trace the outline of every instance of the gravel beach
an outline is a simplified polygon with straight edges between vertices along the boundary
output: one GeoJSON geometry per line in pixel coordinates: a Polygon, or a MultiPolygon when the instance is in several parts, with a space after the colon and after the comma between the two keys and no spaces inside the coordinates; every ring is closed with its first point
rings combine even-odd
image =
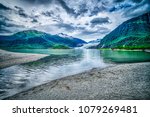
{"type": "Polygon", "coordinates": [[[102,69],[97,68],[86,72],[75,75],[69,76],[61,79],[55,80],[50,82],[33,88],[15,95],[7,98],[5,99],[10,100],[128,100],[145,100],[150,99],[150,62],[146,62],[144,63],[122,64],[109,67],[102,69]]]}
{"type": "Polygon", "coordinates": [[[44,57],[48,56],[49,55],[39,54],[34,54],[20,53],[10,52],[3,50],[0,49],[0,69],[14,65],[19,64],[30,62],[35,61],[44,57]]]}

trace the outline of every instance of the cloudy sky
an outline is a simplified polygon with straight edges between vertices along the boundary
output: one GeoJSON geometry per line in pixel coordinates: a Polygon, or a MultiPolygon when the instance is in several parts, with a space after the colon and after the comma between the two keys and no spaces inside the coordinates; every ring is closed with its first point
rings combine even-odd
{"type": "Polygon", "coordinates": [[[34,29],[52,34],[64,33],[69,35],[83,39],[87,41],[96,39],[101,38],[107,34],[123,22],[129,19],[150,11],[150,0],[0,0],[0,34],[10,34],[18,32],[23,30],[34,29]]]}

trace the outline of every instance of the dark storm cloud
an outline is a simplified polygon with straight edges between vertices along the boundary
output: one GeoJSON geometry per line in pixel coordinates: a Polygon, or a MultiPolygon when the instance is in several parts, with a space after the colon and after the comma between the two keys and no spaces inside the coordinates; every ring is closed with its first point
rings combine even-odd
{"type": "Polygon", "coordinates": [[[122,4],[118,6],[114,6],[108,10],[111,12],[114,12],[120,10],[132,7],[132,5],[127,3],[123,4],[122,4]]]}
{"type": "Polygon", "coordinates": [[[48,4],[52,2],[54,0],[20,0],[20,1],[29,3],[30,4],[48,4]]]}
{"type": "Polygon", "coordinates": [[[63,19],[59,16],[61,15],[57,15],[52,11],[45,11],[41,13],[43,15],[47,17],[51,17],[53,21],[58,22],[63,22],[63,19]]]}
{"type": "Polygon", "coordinates": [[[150,11],[150,0],[1,0],[0,7],[0,14],[4,16],[6,17],[4,17],[0,16],[0,24],[1,32],[9,32],[9,30],[13,32],[14,31],[18,30],[23,29],[21,25],[25,27],[24,29],[32,28],[37,27],[36,30],[40,29],[47,32],[54,34],[63,32],[67,34],[67,33],[71,34],[76,35],[80,34],[81,37],[85,37],[88,39],[95,37],[99,36],[97,37],[103,36],[110,31],[109,29],[113,29],[114,28],[125,20],[127,20],[138,15],[142,15],[142,14],[147,12],[150,11]],[[106,27],[110,28],[108,29],[106,27]]]}
{"type": "Polygon", "coordinates": [[[32,19],[31,23],[32,22],[33,23],[37,23],[39,21],[36,19],[32,19]]]}
{"type": "Polygon", "coordinates": [[[148,12],[150,11],[150,0],[144,0],[138,4],[123,12],[123,16],[126,17],[135,17],[148,12]],[[144,6],[147,5],[147,7],[144,6]]]}
{"type": "Polygon", "coordinates": [[[4,5],[0,3],[0,10],[11,10],[11,8],[7,7],[4,5]]]}
{"type": "Polygon", "coordinates": [[[8,18],[2,15],[0,15],[0,29],[2,29],[2,27],[23,27],[25,26],[18,25],[13,23],[13,20],[11,20],[8,18]]]}
{"type": "Polygon", "coordinates": [[[78,8],[80,8],[78,12],[73,14],[75,14],[75,16],[85,15],[84,14],[88,12],[88,8],[87,8],[86,4],[82,4],[78,6],[80,7],[78,8]]]}
{"type": "Polygon", "coordinates": [[[137,8],[143,1],[149,1],[147,0],[113,0],[114,4],[109,10],[109,12],[116,12],[114,11],[122,10],[123,13],[126,12],[126,8],[128,10],[130,8],[133,10],[137,8]]]}
{"type": "Polygon", "coordinates": [[[6,27],[10,27],[17,26],[12,23],[9,23],[12,21],[10,20],[6,17],[2,15],[0,15],[0,30],[3,30],[4,31],[6,27]]]}
{"type": "Polygon", "coordinates": [[[95,6],[97,7],[93,7],[95,8],[91,11],[91,15],[89,16],[92,16],[96,15],[100,12],[107,10],[105,6],[101,5],[100,7],[95,6]]]}
{"type": "MultiPolygon", "coordinates": [[[[139,3],[143,1],[144,0],[129,0],[135,3],[139,3]]],[[[127,0],[114,0],[115,3],[118,3],[127,1],[128,2],[127,0]]]]}
{"type": "Polygon", "coordinates": [[[107,17],[103,18],[96,18],[92,19],[90,23],[91,23],[91,26],[100,25],[101,24],[110,23],[109,20],[109,18],[107,17]]]}
{"type": "Polygon", "coordinates": [[[30,4],[34,4],[38,5],[45,4],[46,5],[54,3],[59,5],[69,14],[76,15],[75,10],[68,6],[64,0],[25,0],[27,1],[22,0],[20,1],[26,2],[30,4]]]}
{"type": "Polygon", "coordinates": [[[60,4],[63,9],[68,13],[71,14],[76,15],[75,11],[73,10],[75,9],[70,8],[66,3],[64,0],[55,0],[56,3],[60,4]]]}
{"type": "Polygon", "coordinates": [[[23,8],[16,6],[15,7],[18,11],[18,15],[22,16],[20,17],[28,18],[29,17],[25,12],[23,9],[23,8]]]}
{"type": "MultiPolygon", "coordinates": [[[[0,33],[3,33],[1,34],[6,33],[12,33],[12,28],[17,28],[21,27],[21,26],[14,24],[13,20],[12,20],[8,17],[7,17],[2,14],[1,16],[0,14],[0,33]]],[[[23,25],[22,27],[24,27],[23,25]]]]}
{"type": "Polygon", "coordinates": [[[20,25],[18,25],[11,22],[4,21],[0,21],[0,27],[4,27],[2,26],[9,27],[23,27],[20,25]]]}
{"type": "Polygon", "coordinates": [[[57,28],[62,28],[66,30],[67,31],[74,31],[76,28],[70,24],[60,23],[59,24],[55,24],[55,26],[59,27],[57,28]]]}
{"type": "Polygon", "coordinates": [[[33,16],[35,15],[31,16],[25,13],[25,10],[23,8],[16,6],[13,7],[17,10],[14,10],[17,12],[14,12],[20,16],[20,17],[32,19],[31,20],[32,23],[37,23],[38,22],[37,18],[39,17],[37,16],[33,16]]]}
{"type": "Polygon", "coordinates": [[[79,26],[81,25],[75,26],[74,25],[70,23],[70,24],[63,23],[59,23],[54,25],[57,26],[60,30],[60,28],[64,29],[64,30],[69,32],[76,31],[77,30],[83,32],[81,31],[85,30],[85,27],[79,26]]]}
{"type": "Polygon", "coordinates": [[[93,9],[94,10],[91,10],[90,18],[92,16],[94,16],[101,12],[105,12],[103,11],[107,12],[108,10],[107,6],[109,2],[108,1],[100,0],[96,0],[95,5],[93,9]],[[99,6],[99,4],[100,4],[100,5],[99,6]]]}
{"type": "Polygon", "coordinates": [[[47,12],[42,12],[42,15],[49,17],[51,17],[55,14],[54,13],[53,11],[45,11],[47,12]]]}
{"type": "Polygon", "coordinates": [[[1,34],[6,33],[10,33],[14,32],[14,29],[24,28],[24,26],[15,24],[12,22],[10,22],[10,20],[5,19],[7,20],[1,20],[0,18],[0,33],[3,33],[1,34]]]}
{"type": "Polygon", "coordinates": [[[90,15],[89,16],[91,17],[96,15],[100,12],[107,10],[104,5],[99,6],[95,6],[91,11],[89,10],[86,4],[81,4],[80,6],[79,4],[79,9],[76,14],[74,11],[75,18],[76,17],[81,16],[85,14],[89,11],[90,11],[90,15]]]}
{"type": "Polygon", "coordinates": [[[11,20],[5,16],[1,15],[0,16],[0,21],[5,21],[3,22],[8,21],[13,21],[11,20]]]}
{"type": "Polygon", "coordinates": [[[5,22],[0,19],[0,33],[3,34],[8,33],[12,33],[13,32],[12,29],[14,27],[10,27],[14,25],[10,25],[9,23],[9,25],[5,22]]]}
{"type": "Polygon", "coordinates": [[[132,0],[132,2],[137,3],[139,3],[143,1],[144,0],[132,0]]]}
{"type": "Polygon", "coordinates": [[[3,27],[2,29],[0,26],[0,33],[13,33],[9,30],[11,29],[6,29],[3,27]]]}
{"type": "Polygon", "coordinates": [[[124,2],[126,0],[114,0],[115,3],[124,2]]]}
{"type": "Polygon", "coordinates": [[[93,34],[98,33],[97,31],[93,31],[83,30],[82,32],[81,30],[81,34],[85,35],[89,35],[93,34]]]}
{"type": "Polygon", "coordinates": [[[83,30],[82,29],[81,34],[86,35],[91,35],[96,33],[101,34],[105,34],[111,31],[107,28],[101,27],[99,28],[98,29],[94,31],[93,30],[91,31],[87,30],[83,30]]]}

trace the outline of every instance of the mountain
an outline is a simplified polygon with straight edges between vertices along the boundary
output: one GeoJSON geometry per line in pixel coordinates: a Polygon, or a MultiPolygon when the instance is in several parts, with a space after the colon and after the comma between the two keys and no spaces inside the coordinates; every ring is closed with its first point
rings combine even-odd
{"type": "Polygon", "coordinates": [[[86,43],[86,42],[80,39],[67,36],[65,37],[57,35],[53,35],[46,33],[34,30],[28,30],[20,32],[19,32],[9,36],[0,36],[0,48],[59,48],[70,48],[77,47],[81,46],[86,43]]]}
{"type": "Polygon", "coordinates": [[[150,49],[150,12],[147,13],[132,19],[126,21],[119,26],[110,33],[103,38],[98,46],[98,48],[118,48],[123,49],[121,48],[128,49],[150,49]]]}
{"type": "Polygon", "coordinates": [[[83,46],[81,45],[88,43],[78,38],[73,37],[66,34],[60,33],[56,35],[57,36],[61,37],[65,39],[75,40],[73,41],[79,44],[77,45],[79,46],[83,46]]]}
{"type": "Polygon", "coordinates": [[[98,39],[90,41],[87,43],[100,43],[100,40],[102,39],[98,39]]]}
{"type": "Polygon", "coordinates": [[[89,41],[86,45],[85,43],[83,47],[82,45],[83,48],[90,49],[96,49],[98,44],[99,44],[101,39],[95,39],[97,40],[93,40],[89,41]]]}

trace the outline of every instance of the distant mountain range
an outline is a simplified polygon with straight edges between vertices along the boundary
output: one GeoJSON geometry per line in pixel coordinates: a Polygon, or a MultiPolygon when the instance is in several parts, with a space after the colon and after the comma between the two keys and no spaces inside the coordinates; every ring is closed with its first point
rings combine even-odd
{"type": "Polygon", "coordinates": [[[0,36],[0,48],[47,48],[64,49],[68,48],[79,47],[86,43],[86,42],[80,39],[72,37],[62,33],[57,35],[53,35],[46,33],[34,30],[28,30],[20,32],[19,32],[9,36],[0,36]]]}
{"type": "MultiPolygon", "coordinates": [[[[89,42],[89,44],[91,44],[100,43],[95,47],[100,48],[107,48],[130,49],[150,49],[150,12],[147,13],[132,19],[126,21],[120,25],[110,33],[107,35],[102,39],[98,39],[94,41],[89,42]]],[[[52,35],[47,33],[34,30],[28,30],[20,32],[7,36],[0,35],[0,48],[38,48],[36,49],[43,48],[51,48],[62,49],[78,47],[82,46],[82,45],[86,44],[86,42],[80,39],[72,37],[62,33],[60,33],[56,35],[52,35]]]]}
{"type": "Polygon", "coordinates": [[[87,42],[90,43],[92,44],[93,43],[100,43],[100,40],[102,39],[96,39],[98,40],[94,40],[87,42]]]}
{"type": "Polygon", "coordinates": [[[101,48],[111,48],[128,49],[150,49],[150,12],[147,13],[132,19],[126,21],[119,26],[110,33],[103,38],[100,42],[100,44],[96,47],[101,48]]]}

